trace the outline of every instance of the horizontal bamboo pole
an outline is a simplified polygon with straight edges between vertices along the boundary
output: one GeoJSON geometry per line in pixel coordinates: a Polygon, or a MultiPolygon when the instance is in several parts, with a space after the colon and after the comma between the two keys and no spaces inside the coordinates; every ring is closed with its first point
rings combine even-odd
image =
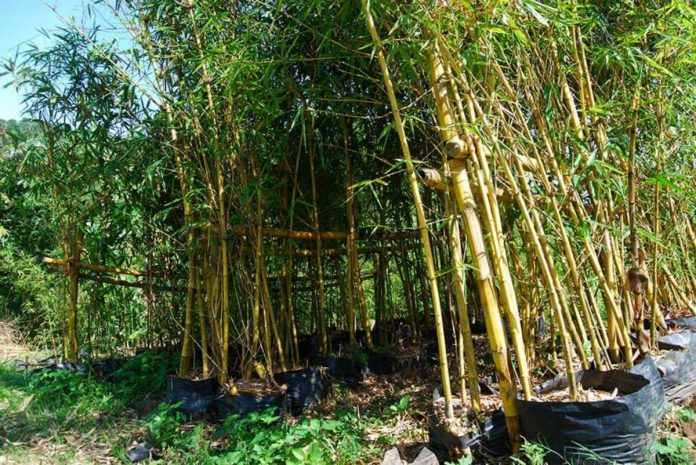
{"type": "MultiPolygon", "coordinates": [[[[386,247],[380,247],[358,248],[357,253],[362,255],[383,252],[394,251],[399,249],[395,246],[388,246],[386,247]]],[[[344,255],[347,253],[346,249],[338,248],[332,248],[330,249],[322,249],[322,256],[327,256],[332,257],[344,255]]],[[[295,257],[312,257],[316,256],[316,250],[312,249],[300,249],[291,251],[295,257]]]]}
{"type": "MultiPolygon", "coordinates": [[[[100,273],[122,274],[134,276],[145,276],[162,277],[164,273],[157,271],[142,271],[134,269],[114,267],[104,265],[81,262],[77,262],[73,264],[80,268],[100,273]]],[[[47,265],[58,266],[66,266],[67,264],[65,260],[51,258],[49,257],[43,257],[42,262],[47,265]]]]}
{"type": "MultiPolygon", "coordinates": [[[[282,228],[263,228],[262,233],[263,237],[288,238],[286,239],[316,241],[318,235],[313,231],[305,231],[293,230],[282,228]]],[[[418,231],[400,231],[389,233],[379,232],[372,234],[357,235],[356,240],[366,241],[377,240],[397,240],[405,238],[418,236],[418,231]]],[[[324,231],[319,233],[321,240],[333,240],[342,241],[347,239],[349,233],[341,231],[324,231]]],[[[244,226],[229,226],[229,234],[235,236],[255,236],[253,228],[244,226]]]]}
{"type": "MultiPolygon", "coordinates": [[[[148,283],[134,282],[124,280],[105,277],[97,276],[89,275],[91,274],[80,273],[79,278],[93,281],[103,283],[126,287],[139,288],[141,289],[148,288],[148,283]]],[[[188,290],[185,288],[181,288],[176,290],[179,292],[185,292],[188,290]]]]}
{"type": "MultiPolygon", "coordinates": [[[[360,273],[360,280],[367,280],[375,277],[376,271],[374,269],[360,273]]],[[[317,279],[315,275],[310,274],[308,275],[300,275],[293,277],[293,281],[308,280],[313,280],[317,279]]],[[[339,280],[340,277],[337,275],[327,275],[326,277],[327,281],[334,280],[334,281],[339,280]]],[[[280,279],[280,276],[274,275],[266,277],[269,280],[276,280],[280,279]]]]}
{"type": "MultiPolygon", "coordinates": [[[[97,276],[85,273],[79,273],[79,279],[92,281],[126,287],[145,289],[149,287],[148,283],[146,283],[135,281],[135,282],[105,277],[97,276]]],[[[179,292],[183,293],[188,291],[186,287],[177,287],[154,285],[153,288],[159,290],[164,290],[174,292],[179,292]]],[[[48,271],[56,273],[60,272],[60,270],[53,268],[48,268],[48,271]]],[[[203,290],[204,294],[205,290],[203,290]]]]}
{"type": "MultiPolygon", "coordinates": [[[[386,246],[384,247],[373,247],[359,248],[356,253],[363,255],[384,252],[388,252],[398,250],[398,246],[386,246]]],[[[335,257],[345,255],[347,254],[347,250],[343,248],[324,248],[320,251],[322,256],[335,257]]],[[[296,249],[291,252],[293,257],[302,257],[309,258],[316,257],[317,253],[316,249],[296,249]]],[[[286,253],[285,251],[271,248],[270,251],[267,247],[265,250],[266,254],[277,254],[282,255],[286,253]]],[[[253,249],[243,246],[239,249],[246,254],[253,254],[253,249]]]]}

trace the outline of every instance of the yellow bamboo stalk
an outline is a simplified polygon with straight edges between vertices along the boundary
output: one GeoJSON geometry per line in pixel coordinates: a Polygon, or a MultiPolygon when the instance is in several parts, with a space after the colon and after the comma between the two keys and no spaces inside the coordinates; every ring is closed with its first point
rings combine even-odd
{"type": "Polygon", "coordinates": [[[311,185],[312,205],[312,225],[317,235],[316,246],[316,267],[319,303],[318,316],[318,321],[320,345],[322,353],[328,353],[328,344],[326,324],[326,304],[324,280],[324,275],[322,259],[322,244],[321,237],[319,233],[320,229],[317,201],[317,195],[315,174],[314,151],[311,145],[313,140],[310,134],[309,141],[309,161],[311,185]]]}
{"type": "Polygon", "coordinates": [[[528,362],[524,344],[517,300],[514,287],[510,273],[504,246],[505,241],[502,230],[502,225],[497,200],[495,196],[495,187],[488,167],[487,150],[481,142],[480,138],[474,138],[474,154],[478,155],[479,166],[483,175],[482,186],[486,185],[487,198],[484,202],[486,212],[490,211],[489,221],[493,246],[494,266],[501,282],[501,298],[511,332],[511,337],[517,358],[520,379],[525,399],[531,398],[531,384],[529,374],[528,362]]]}
{"type": "Polygon", "coordinates": [[[464,266],[460,232],[458,220],[453,210],[449,190],[445,196],[445,204],[448,221],[449,242],[453,271],[452,288],[453,286],[457,306],[459,327],[460,393],[463,404],[467,402],[466,387],[466,376],[468,380],[472,410],[476,413],[480,412],[481,406],[474,347],[469,318],[464,276],[464,266]]]}
{"type": "MultiPolygon", "coordinates": [[[[484,241],[481,224],[476,211],[476,203],[473,196],[466,168],[466,161],[462,158],[469,152],[473,158],[476,148],[471,138],[466,138],[466,144],[460,144],[454,134],[455,123],[449,103],[447,84],[443,78],[446,71],[435,46],[430,52],[430,77],[434,95],[439,128],[446,147],[446,154],[450,157],[449,168],[452,178],[452,187],[455,199],[462,218],[477,274],[478,288],[492,352],[497,371],[502,401],[511,442],[515,451],[519,446],[520,428],[516,400],[516,389],[510,373],[505,332],[498,305],[489,260],[484,241]]],[[[516,321],[510,320],[510,327],[514,325],[516,321]]],[[[524,357],[524,347],[521,355],[524,357]]]]}
{"type": "MultiPolygon", "coordinates": [[[[546,252],[541,252],[540,260],[549,260],[551,264],[547,264],[542,268],[550,272],[553,271],[552,276],[544,274],[552,301],[559,305],[564,314],[565,320],[569,323],[570,331],[584,367],[588,368],[588,363],[585,357],[582,342],[587,339],[582,320],[578,319],[581,336],[577,333],[569,311],[563,288],[553,265],[553,256],[550,252],[543,233],[543,227],[535,208],[535,202],[527,182],[525,171],[529,169],[538,171],[543,169],[543,164],[538,160],[532,158],[533,163],[524,164],[523,157],[515,151],[511,157],[515,164],[520,177],[524,193],[533,209],[532,214],[535,223],[531,222],[524,197],[519,194],[519,188],[507,165],[507,160],[498,151],[499,166],[502,166],[508,180],[511,184],[513,192],[522,211],[527,212],[525,219],[530,233],[535,240],[541,239],[540,244],[544,245],[546,252]],[[541,231],[541,234],[537,234],[537,230],[541,231]]],[[[582,292],[573,252],[561,218],[557,203],[553,198],[555,216],[563,239],[564,249],[578,292],[582,292]]],[[[509,96],[514,102],[515,94],[497,63],[493,62],[495,69],[509,96]]],[[[517,104],[512,104],[521,121],[526,120],[517,104]]],[[[588,316],[585,298],[581,298],[583,313],[588,316]]],[[[596,342],[592,337],[594,354],[596,358],[599,352],[596,342]]],[[[474,109],[477,105],[473,101],[470,107],[471,118],[475,118],[474,109]]],[[[470,89],[466,81],[466,77],[462,72],[460,77],[466,89],[470,89]]],[[[493,137],[488,125],[486,125],[487,134],[493,137]]],[[[503,124],[503,130],[508,131],[507,125],[503,124]]],[[[500,104],[495,100],[495,107],[499,108],[500,104]]],[[[527,128],[527,135],[531,140],[531,134],[527,128]]],[[[597,361],[601,366],[601,359],[597,361]]]]}
{"type": "Polygon", "coordinates": [[[479,293],[492,354],[496,368],[502,402],[509,434],[513,445],[513,450],[518,450],[520,442],[520,428],[516,400],[516,390],[509,369],[505,332],[498,304],[491,270],[479,220],[476,211],[476,206],[469,181],[464,159],[453,159],[448,161],[452,179],[452,186],[455,199],[461,215],[475,267],[479,293]]]}
{"type": "Polygon", "coordinates": [[[71,245],[71,255],[65,259],[68,263],[69,289],[70,298],[69,303],[68,328],[69,360],[73,363],[77,363],[79,358],[78,345],[77,311],[78,299],[79,273],[79,266],[82,244],[78,234],[78,238],[75,239],[71,245]]]}
{"type": "Polygon", "coordinates": [[[196,280],[195,276],[197,272],[195,265],[195,256],[191,242],[188,252],[188,271],[187,296],[185,311],[184,330],[179,368],[178,372],[180,377],[187,377],[191,365],[193,354],[192,350],[193,342],[193,333],[194,313],[193,309],[195,296],[196,280]]]}
{"type": "Polygon", "coordinates": [[[669,270],[663,263],[661,266],[663,273],[674,292],[677,297],[677,302],[688,308],[692,315],[696,315],[696,305],[690,302],[687,296],[683,292],[677,281],[669,270]]]}
{"type": "MultiPolygon", "coordinates": [[[[268,283],[265,259],[262,255],[261,267],[260,271],[261,273],[263,294],[264,310],[267,315],[267,319],[270,323],[270,330],[277,350],[279,364],[282,371],[287,371],[288,367],[282,342],[280,336],[271,298],[268,283]]],[[[268,370],[271,370],[270,365],[268,370]]]]}
{"type": "Polygon", "coordinates": [[[346,189],[346,203],[348,228],[349,230],[346,238],[347,258],[348,269],[347,271],[348,277],[346,281],[346,294],[347,298],[346,313],[346,317],[348,325],[349,340],[352,347],[356,344],[355,333],[356,329],[354,287],[355,264],[356,258],[354,251],[356,248],[353,199],[354,195],[354,190],[353,186],[354,182],[352,164],[349,147],[349,137],[348,128],[344,125],[344,150],[347,170],[346,189]]]}
{"type": "Polygon", "coordinates": [[[369,0],[361,0],[363,12],[366,19],[367,27],[374,42],[385,86],[388,96],[406,167],[415,207],[429,283],[435,321],[441,374],[446,407],[446,414],[448,418],[453,418],[453,411],[446,349],[444,337],[444,332],[437,279],[427,225],[417,180],[409,147],[390,73],[387,64],[384,50],[371,13],[369,0]]]}
{"type": "Polygon", "coordinates": [[[204,378],[208,378],[210,374],[210,364],[208,348],[208,322],[205,314],[203,296],[202,287],[200,283],[200,271],[197,266],[195,273],[195,279],[194,283],[196,290],[196,300],[199,320],[200,342],[202,357],[202,373],[204,378]]]}

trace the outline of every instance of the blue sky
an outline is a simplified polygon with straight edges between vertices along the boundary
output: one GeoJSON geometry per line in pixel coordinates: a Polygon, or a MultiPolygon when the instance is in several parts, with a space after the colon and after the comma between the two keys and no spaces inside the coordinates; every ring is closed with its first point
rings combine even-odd
{"type": "MultiPolygon", "coordinates": [[[[49,31],[64,25],[61,20],[50,7],[55,7],[60,14],[66,17],[73,17],[79,22],[86,4],[91,2],[84,0],[0,0],[0,61],[15,55],[17,48],[32,42],[39,46],[44,46],[48,44],[47,40],[38,30],[43,29],[49,31]]],[[[0,77],[0,119],[20,119],[22,110],[21,97],[12,86],[7,88],[3,87],[9,82],[8,76],[0,77]]]]}

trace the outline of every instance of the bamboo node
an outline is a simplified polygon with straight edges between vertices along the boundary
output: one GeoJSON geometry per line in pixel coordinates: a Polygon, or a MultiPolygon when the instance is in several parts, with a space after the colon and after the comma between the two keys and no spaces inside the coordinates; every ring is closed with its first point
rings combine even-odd
{"type": "Polygon", "coordinates": [[[454,136],[445,143],[445,151],[448,158],[462,158],[465,156],[467,151],[465,142],[458,136],[454,136]]]}
{"type": "Polygon", "coordinates": [[[641,295],[645,294],[648,287],[649,279],[648,275],[645,269],[641,267],[639,268],[633,267],[628,270],[628,282],[630,290],[632,293],[641,295]]]}

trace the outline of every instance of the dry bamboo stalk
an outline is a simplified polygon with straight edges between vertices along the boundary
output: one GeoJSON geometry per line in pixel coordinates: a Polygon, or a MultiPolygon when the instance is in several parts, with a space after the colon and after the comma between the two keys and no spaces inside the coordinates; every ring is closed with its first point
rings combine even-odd
{"type": "Polygon", "coordinates": [[[687,296],[683,292],[681,288],[676,280],[672,274],[663,263],[661,266],[663,273],[667,280],[667,281],[672,288],[675,294],[676,298],[675,300],[685,307],[688,308],[692,315],[696,316],[696,305],[690,302],[687,296]]]}
{"type": "Polygon", "coordinates": [[[636,164],[635,160],[638,113],[641,100],[641,83],[640,78],[637,83],[630,111],[629,140],[628,190],[628,214],[630,233],[630,244],[632,267],[626,275],[627,280],[626,284],[634,295],[634,312],[633,328],[637,336],[639,351],[643,354],[647,353],[650,347],[649,336],[644,329],[644,290],[647,286],[642,283],[642,279],[649,280],[648,275],[644,268],[644,254],[640,248],[637,230],[636,195],[636,164]]]}
{"type": "Polygon", "coordinates": [[[429,168],[421,168],[419,171],[420,176],[423,180],[423,184],[429,187],[433,188],[437,190],[444,191],[446,187],[442,176],[438,170],[429,168]]]}

